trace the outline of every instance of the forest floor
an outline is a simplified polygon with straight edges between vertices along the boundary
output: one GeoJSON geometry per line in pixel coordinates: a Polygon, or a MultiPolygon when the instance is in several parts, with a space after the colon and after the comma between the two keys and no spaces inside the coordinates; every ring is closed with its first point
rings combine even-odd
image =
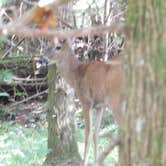
{"type": "MultiPolygon", "coordinates": [[[[43,102],[33,101],[34,102],[18,105],[20,106],[16,107],[5,121],[0,120],[0,166],[39,166],[43,163],[48,152],[47,145],[47,138],[48,134],[47,129],[47,122],[46,118],[47,114],[46,115],[47,109],[47,103],[43,102]],[[9,118],[13,118],[12,120],[9,118]]],[[[83,156],[84,142],[84,126],[79,114],[77,119],[78,121],[77,134],[79,150],[82,157],[83,156]]],[[[114,165],[118,155],[117,150],[118,149],[114,149],[105,162],[110,166],[114,165]]],[[[108,142],[107,140],[101,138],[100,145],[100,150],[104,149],[108,142]]],[[[93,144],[91,144],[90,153],[90,160],[92,163],[93,159],[93,144]]],[[[112,128],[113,131],[116,127],[113,125],[103,129],[106,130],[112,128]]]]}

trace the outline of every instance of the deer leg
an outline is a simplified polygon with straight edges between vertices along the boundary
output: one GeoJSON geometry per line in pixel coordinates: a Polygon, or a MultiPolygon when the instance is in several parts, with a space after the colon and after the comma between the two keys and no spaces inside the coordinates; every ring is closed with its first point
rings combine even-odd
{"type": "Polygon", "coordinates": [[[114,117],[118,125],[119,123],[120,125],[122,113],[121,112],[121,97],[118,95],[114,95],[113,97],[112,95],[111,102],[111,107],[113,114],[114,117]]]}
{"type": "MultiPolygon", "coordinates": [[[[119,123],[120,125],[121,119],[121,111],[120,107],[121,107],[120,97],[119,95],[115,95],[113,96],[112,96],[111,100],[110,104],[111,102],[111,107],[113,114],[114,117],[118,125],[119,123]]],[[[109,146],[107,146],[107,147],[103,152],[98,158],[97,161],[98,159],[97,163],[100,165],[102,165],[105,159],[109,154],[112,149],[119,143],[119,138],[117,135],[111,142],[109,146]]]]}
{"type": "Polygon", "coordinates": [[[93,137],[94,141],[94,152],[95,162],[95,166],[97,164],[98,156],[98,151],[99,137],[99,131],[101,124],[103,112],[103,109],[97,109],[96,112],[95,129],[93,137]]]}
{"type": "Polygon", "coordinates": [[[84,166],[87,166],[89,154],[90,141],[92,126],[92,114],[93,112],[92,111],[94,110],[90,109],[86,109],[84,113],[85,123],[85,142],[84,157],[84,166]]]}

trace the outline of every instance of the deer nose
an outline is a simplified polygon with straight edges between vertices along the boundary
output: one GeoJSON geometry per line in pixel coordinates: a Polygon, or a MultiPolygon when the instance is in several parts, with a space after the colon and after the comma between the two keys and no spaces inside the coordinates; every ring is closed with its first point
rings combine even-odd
{"type": "Polygon", "coordinates": [[[61,46],[57,46],[56,49],[56,50],[60,50],[61,48],[61,46]]]}

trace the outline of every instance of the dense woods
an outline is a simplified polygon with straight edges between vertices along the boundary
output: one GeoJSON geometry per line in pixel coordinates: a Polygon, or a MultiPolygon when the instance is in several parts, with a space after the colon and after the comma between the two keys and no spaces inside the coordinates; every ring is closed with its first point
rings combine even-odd
{"type": "MultiPolygon", "coordinates": [[[[87,165],[83,161],[85,156],[84,151],[86,122],[82,105],[78,99],[78,94],[74,94],[75,86],[68,85],[55,64],[49,66],[47,55],[56,54],[56,49],[57,45],[53,42],[56,37],[60,41],[68,40],[73,51],[73,55],[82,63],[88,64],[94,69],[93,73],[98,70],[92,67],[96,63],[101,62],[108,65],[112,63],[118,66],[117,60],[120,56],[124,71],[123,94],[122,92],[123,99],[120,106],[120,116],[118,125],[114,113],[112,102],[111,105],[112,114],[107,107],[103,113],[99,139],[98,158],[96,161],[95,146],[92,137],[90,143],[90,154],[88,160],[89,165],[102,166],[102,165],[111,166],[115,165],[122,166],[146,165],[151,166],[162,166],[166,165],[166,113],[165,109],[166,97],[166,71],[165,67],[166,59],[166,2],[163,0],[149,0],[145,1],[141,0],[131,0],[127,1],[123,0],[107,0],[101,1],[93,0],[89,1],[77,0],[56,0],[51,2],[31,0],[0,0],[0,7],[0,115],[0,150],[2,150],[2,154],[0,158],[1,165],[39,165],[78,166],[87,165]]],[[[93,85],[95,87],[100,83],[105,86],[104,81],[109,79],[106,74],[102,84],[99,77],[93,85]]],[[[86,67],[76,70],[83,78],[86,74],[86,67]]],[[[113,82],[120,88],[118,80],[115,75],[113,82]]],[[[93,125],[97,119],[97,114],[94,109],[93,125]]],[[[72,79],[69,72],[70,70],[62,71],[68,74],[69,79],[72,79]]],[[[85,81],[85,84],[92,81],[95,75],[92,75],[89,81],[85,81]]],[[[92,88],[88,91],[88,85],[87,90],[90,94],[94,93],[92,88]]],[[[83,95],[86,91],[80,90],[83,95]]],[[[116,89],[114,95],[119,93],[116,89]]],[[[105,109],[105,104],[100,106],[105,109]]],[[[93,126],[93,132],[97,130],[93,126]]],[[[75,77],[76,80],[81,77],[75,77]]]]}

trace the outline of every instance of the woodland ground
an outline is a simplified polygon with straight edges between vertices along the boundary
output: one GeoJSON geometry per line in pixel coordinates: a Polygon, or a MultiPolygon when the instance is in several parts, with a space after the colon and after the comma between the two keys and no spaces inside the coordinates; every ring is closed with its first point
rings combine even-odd
{"type": "MultiPolygon", "coordinates": [[[[34,110],[40,107],[47,104],[37,103],[26,104],[22,106],[24,111],[19,110],[19,112],[14,112],[15,116],[15,121],[10,121],[0,122],[0,166],[38,166],[42,165],[42,164],[45,159],[46,155],[49,151],[47,148],[47,130],[46,111],[42,112],[34,110]],[[35,113],[38,112],[38,114],[35,113]],[[32,108],[30,109],[27,108],[32,108]]],[[[77,113],[77,137],[80,154],[83,155],[84,143],[84,127],[83,123],[81,119],[82,115],[81,113],[77,113]]],[[[115,149],[109,156],[106,161],[109,166],[113,165],[117,159],[117,149],[115,149]]],[[[110,130],[113,132],[117,130],[114,124],[110,125],[106,125],[102,131],[106,130],[110,130]]],[[[107,145],[107,140],[101,138],[100,145],[100,151],[107,145]]],[[[93,162],[93,144],[91,144],[90,153],[90,161],[93,162]]]]}

